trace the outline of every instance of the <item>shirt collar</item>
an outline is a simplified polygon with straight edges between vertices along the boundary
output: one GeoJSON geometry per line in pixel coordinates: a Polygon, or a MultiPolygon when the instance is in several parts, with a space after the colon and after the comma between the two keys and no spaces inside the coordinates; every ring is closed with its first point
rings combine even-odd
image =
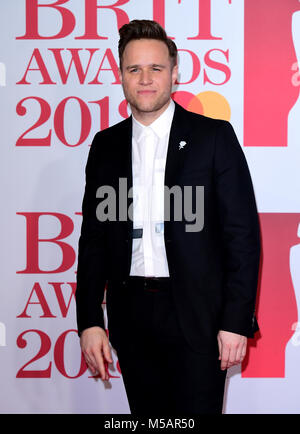
{"type": "Polygon", "coordinates": [[[172,122],[175,109],[175,105],[174,101],[170,98],[170,103],[164,112],[153,122],[149,126],[145,126],[135,119],[132,114],[133,124],[133,136],[138,142],[142,136],[147,130],[147,129],[151,129],[159,138],[163,138],[167,134],[170,132],[172,122]]]}

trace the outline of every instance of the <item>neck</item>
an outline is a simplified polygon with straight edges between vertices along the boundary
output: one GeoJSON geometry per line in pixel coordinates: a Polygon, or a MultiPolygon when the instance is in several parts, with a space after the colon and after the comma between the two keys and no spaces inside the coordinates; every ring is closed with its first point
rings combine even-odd
{"type": "Polygon", "coordinates": [[[163,113],[168,107],[170,103],[171,99],[169,99],[169,101],[163,106],[158,110],[154,112],[144,112],[140,111],[134,107],[131,107],[132,115],[133,113],[134,118],[144,126],[148,126],[154,122],[157,118],[161,116],[163,113]]]}

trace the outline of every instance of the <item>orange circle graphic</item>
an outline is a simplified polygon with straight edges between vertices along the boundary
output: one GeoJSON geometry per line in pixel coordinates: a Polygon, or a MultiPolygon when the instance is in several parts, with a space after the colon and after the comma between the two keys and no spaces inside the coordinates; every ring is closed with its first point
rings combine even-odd
{"type": "Polygon", "coordinates": [[[213,118],[217,119],[221,119],[229,121],[231,117],[231,109],[229,104],[227,100],[224,96],[217,92],[212,91],[208,91],[202,92],[196,95],[189,92],[183,91],[177,91],[172,94],[173,99],[189,111],[207,116],[213,118]]]}

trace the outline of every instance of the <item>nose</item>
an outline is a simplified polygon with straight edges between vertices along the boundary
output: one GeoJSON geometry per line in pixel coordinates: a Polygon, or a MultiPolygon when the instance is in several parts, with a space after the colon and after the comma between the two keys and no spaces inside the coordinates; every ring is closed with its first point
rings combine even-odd
{"type": "Polygon", "coordinates": [[[140,76],[140,84],[145,85],[151,84],[152,82],[152,76],[150,71],[146,70],[142,70],[140,76]]]}

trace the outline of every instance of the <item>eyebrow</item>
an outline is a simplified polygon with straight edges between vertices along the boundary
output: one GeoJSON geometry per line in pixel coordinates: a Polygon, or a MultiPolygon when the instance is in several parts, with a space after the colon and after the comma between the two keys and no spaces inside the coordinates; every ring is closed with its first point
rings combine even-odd
{"type": "MultiPolygon", "coordinates": [[[[154,67],[158,67],[164,69],[167,67],[165,65],[157,64],[151,64],[146,66],[154,67]]],[[[140,67],[141,65],[136,64],[134,65],[130,65],[125,68],[128,70],[134,68],[140,67]]]]}

